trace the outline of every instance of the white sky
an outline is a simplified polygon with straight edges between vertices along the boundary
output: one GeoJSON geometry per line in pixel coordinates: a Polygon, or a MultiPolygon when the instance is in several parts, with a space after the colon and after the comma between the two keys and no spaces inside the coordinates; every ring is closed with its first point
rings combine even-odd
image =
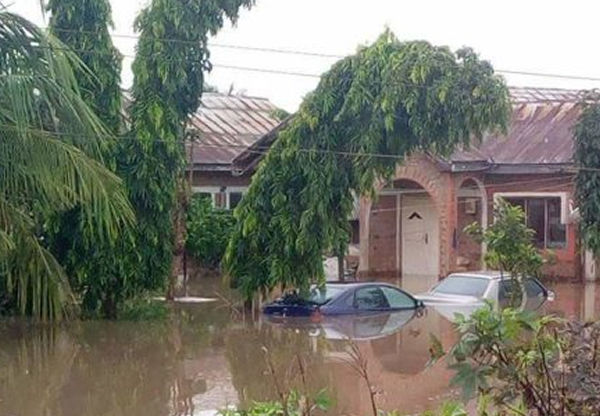
{"type": "MultiPolygon", "coordinates": [[[[252,10],[243,12],[236,27],[227,27],[215,38],[214,43],[260,47],[289,49],[342,55],[352,53],[357,45],[372,41],[388,26],[402,40],[425,39],[432,43],[449,45],[453,50],[465,45],[471,46],[498,69],[586,76],[600,78],[600,55],[598,51],[600,2],[592,0],[505,0],[501,1],[479,0],[259,0],[252,10]]],[[[212,58],[215,68],[207,81],[225,91],[232,83],[236,90],[243,90],[249,95],[268,97],[276,104],[290,111],[295,110],[305,94],[314,88],[319,80],[311,78],[251,72],[219,68],[220,64],[309,73],[323,73],[334,60],[313,57],[235,50],[212,47],[212,58]]],[[[115,34],[134,34],[132,25],[137,12],[150,0],[112,0],[115,34]]],[[[506,75],[509,85],[520,85],[575,88],[600,88],[600,82],[563,80],[553,78],[506,75]]],[[[14,0],[11,9],[44,26],[38,0],[14,0]]],[[[134,54],[135,40],[114,37],[115,44],[126,55],[134,54]]],[[[126,57],[123,79],[124,88],[131,84],[130,59],[126,57]]]]}

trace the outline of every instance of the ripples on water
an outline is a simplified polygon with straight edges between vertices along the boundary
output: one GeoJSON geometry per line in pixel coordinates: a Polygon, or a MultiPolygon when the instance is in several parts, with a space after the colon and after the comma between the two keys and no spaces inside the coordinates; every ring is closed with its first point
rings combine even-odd
{"type": "MultiPolygon", "coordinates": [[[[372,381],[381,392],[378,399],[382,408],[414,413],[433,408],[443,401],[456,395],[447,387],[451,376],[442,363],[426,369],[430,333],[436,334],[447,348],[455,341],[451,323],[431,310],[419,317],[408,313],[327,322],[321,326],[292,326],[251,319],[233,313],[222,302],[180,305],[170,321],[145,323],[115,322],[94,322],[72,323],[62,328],[43,328],[21,322],[0,322],[0,416],[206,416],[228,405],[244,405],[256,400],[276,399],[276,392],[264,359],[263,346],[269,350],[277,375],[292,387],[301,382],[292,364],[298,355],[307,363],[309,386],[315,390],[327,387],[337,403],[329,414],[369,415],[369,395],[363,381],[347,363],[350,356],[346,336],[354,337],[362,355],[367,359],[372,381]]],[[[578,319],[600,319],[600,289],[594,286],[555,284],[557,301],[545,307],[546,311],[578,319]]],[[[198,281],[189,291],[202,296],[212,296],[217,291],[222,292],[216,279],[198,281]]],[[[431,282],[405,279],[403,287],[412,292],[423,291],[431,282]]]]}

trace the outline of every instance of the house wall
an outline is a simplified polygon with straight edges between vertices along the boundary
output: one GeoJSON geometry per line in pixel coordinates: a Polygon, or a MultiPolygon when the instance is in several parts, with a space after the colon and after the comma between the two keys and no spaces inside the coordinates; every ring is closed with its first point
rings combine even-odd
{"type": "Polygon", "coordinates": [[[237,187],[249,186],[251,180],[251,176],[249,173],[239,176],[234,176],[228,171],[217,171],[213,172],[209,171],[194,171],[192,185],[194,187],[224,187],[234,186],[237,187]]]}
{"type": "MultiPolygon", "coordinates": [[[[517,192],[537,194],[546,193],[565,193],[568,199],[572,198],[574,190],[571,175],[536,175],[532,174],[506,175],[475,173],[451,173],[440,169],[436,162],[425,156],[419,155],[409,159],[403,166],[398,168],[394,180],[409,180],[417,183],[428,192],[437,207],[439,218],[440,277],[452,272],[468,270],[478,270],[483,268],[482,259],[485,248],[463,232],[464,227],[474,222],[484,225],[493,222],[493,211],[494,201],[498,193],[508,193],[517,192]],[[462,196],[461,186],[469,178],[479,183],[479,194],[476,205],[476,214],[467,214],[466,201],[473,196],[462,196]]],[[[367,199],[361,200],[360,222],[361,236],[361,252],[359,270],[359,275],[365,277],[374,277],[380,275],[402,274],[401,265],[401,239],[392,235],[401,231],[398,226],[394,196],[385,195],[374,202],[367,199]],[[387,208],[387,212],[378,212],[383,207],[387,208]]],[[[552,250],[553,263],[544,266],[543,271],[546,276],[565,279],[580,279],[582,271],[582,262],[579,255],[579,242],[576,225],[572,223],[566,224],[567,242],[564,248],[552,250]]]]}
{"type": "MultiPolygon", "coordinates": [[[[401,274],[402,255],[401,238],[391,238],[391,234],[401,232],[398,226],[397,211],[401,202],[395,195],[380,195],[376,201],[371,201],[366,198],[361,199],[360,214],[361,253],[359,268],[359,276],[372,277],[401,274]],[[386,215],[382,215],[380,204],[385,204],[388,210],[386,215]],[[394,242],[383,248],[382,241],[394,242]],[[393,262],[392,257],[399,259],[393,262]],[[384,197],[386,202],[380,202],[384,197]]],[[[394,179],[394,183],[403,180],[414,182],[423,188],[430,195],[432,203],[436,205],[439,222],[439,276],[445,275],[451,271],[456,259],[456,254],[453,248],[454,240],[453,234],[456,227],[456,208],[453,202],[455,195],[453,179],[449,173],[441,171],[434,160],[424,155],[415,155],[407,160],[404,165],[398,167],[394,179]]],[[[383,183],[379,185],[380,190],[385,187],[383,183]]]]}
{"type": "MultiPolygon", "coordinates": [[[[489,176],[485,178],[485,184],[488,196],[488,205],[493,206],[495,195],[499,193],[529,192],[534,193],[566,193],[568,199],[574,199],[573,175],[501,175],[489,176]]],[[[555,258],[553,263],[543,267],[543,273],[549,277],[566,278],[581,278],[582,272],[582,262],[579,253],[579,241],[576,223],[569,222],[566,226],[567,243],[565,248],[552,250],[552,254],[555,258]]],[[[489,222],[493,220],[493,210],[489,210],[489,222]]]]}

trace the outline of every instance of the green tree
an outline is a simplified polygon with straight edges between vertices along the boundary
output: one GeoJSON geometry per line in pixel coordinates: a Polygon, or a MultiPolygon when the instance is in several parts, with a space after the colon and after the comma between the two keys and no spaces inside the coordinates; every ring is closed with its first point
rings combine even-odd
{"type": "Polygon", "coordinates": [[[72,298],[70,288],[63,269],[54,257],[42,244],[40,238],[42,231],[34,213],[42,212],[46,217],[80,206],[84,232],[100,241],[109,241],[115,238],[123,224],[132,221],[132,212],[122,188],[120,180],[100,163],[105,145],[100,138],[109,134],[82,98],[74,74],[82,68],[80,62],[62,43],[19,16],[0,10],[0,137],[0,302],[14,306],[22,313],[28,313],[43,319],[60,317],[72,298]]]}
{"type": "Polygon", "coordinates": [[[186,203],[180,192],[185,188],[183,174],[185,163],[184,137],[186,120],[198,107],[204,84],[204,73],[210,69],[208,45],[208,37],[217,33],[226,20],[236,21],[240,7],[251,7],[253,0],[155,0],[138,16],[135,26],[140,35],[133,70],[135,76],[132,91],[133,102],[130,109],[131,123],[131,140],[127,140],[120,152],[123,156],[123,172],[138,219],[135,254],[138,274],[148,287],[162,287],[168,275],[173,274],[173,257],[183,252],[182,224],[184,219],[182,205],[186,203]],[[174,224],[179,232],[174,232],[174,224]]]}
{"type": "Polygon", "coordinates": [[[187,230],[186,247],[186,251],[199,262],[202,266],[210,268],[215,268],[219,267],[223,257],[235,223],[235,220],[231,211],[212,207],[212,200],[202,195],[196,195],[192,197],[187,214],[187,221],[186,226],[187,230]]]}
{"type": "Polygon", "coordinates": [[[512,205],[501,199],[494,208],[494,222],[484,230],[476,223],[467,227],[465,231],[479,241],[486,245],[485,262],[490,268],[505,272],[519,280],[525,277],[539,277],[543,263],[543,259],[538,250],[533,243],[535,235],[535,231],[527,227],[525,213],[521,207],[512,205]]]}
{"type": "MultiPolygon", "coordinates": [[[[51,14],[50,21],[50,32],[59,39],[77,55],[84,65],[74,72],[84,100],[100,118],[112,135],[117,136],[122,132],[121,113],[122,96],[120,86],[121,55],[113,45],[108,28],[112,25],[110,4],[108,0],[48,0],[47,9],[51,14]]],[[[118,305],[129,293],[114,258],[114,253],[122,249],[122,244],[116,245],[112,242],[101,244],[91,236],[85,234],[81,220],[80,209],[77,208],[61,215],[56,219],[51,220],[48,235],[51,249],[64,264],[74,287],[83,293],[83,307],[86,315],[95,315],[99,313],[105,317],[114,318],[118,305]]],[[[113,169],[116,169],[114,140],[105,139],[107,145],[104,154],[104,162],[113,169]]]]}
{"type": "Polygon", "coordinates": [[[583,109],[575,128],[575,143],[574,162],[580,168],[577,172],[575,183],[576,187],[576,197],[581,219],[580,227],[585,245],[597,258],[600,254],[600,104],[596,101],[586,103],[582,103],[583,109]]]}
{"type": "Polygon", "coordinates": [[[421,150],[445,155],[460,145],[468,145],[472,137],[480,138],[486,130],[505,126],[510,110],[507,88],[488,62],[480,60],[471,49],[463,49],[454,54],[448,48],[433,46],[426,42],[399,42],[391,32],[386,32],[373,45],[361,48],[355,55],[342,59],[324,74],[316,90],[308,96],[287,128],[283,130],[258,170],[247,194],[236,212],[238,224],[226,254],[227,270],[235,285],[239,285],[247,297],[260,290],[268,290],[279,284],[304,288],[314,279],[323,279],[322,255],[326,250],[339,254],[347,247],[350,229],[347,219],[352,210],[355,195],[373,194],[376,180],[390,178],[396,166],[409,154],[421,150]]]}

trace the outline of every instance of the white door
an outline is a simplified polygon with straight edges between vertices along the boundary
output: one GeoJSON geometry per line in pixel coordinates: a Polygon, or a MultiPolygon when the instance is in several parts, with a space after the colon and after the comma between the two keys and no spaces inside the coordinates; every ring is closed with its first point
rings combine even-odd
{"type": "Polygon", "coordinates": [[[414,195],[401,195],[401,209],[402,221],[401,225],[402,275],[420,275],[439,276],[439,224],[437,211],[432,199],[428,196],[414,195]]]}

